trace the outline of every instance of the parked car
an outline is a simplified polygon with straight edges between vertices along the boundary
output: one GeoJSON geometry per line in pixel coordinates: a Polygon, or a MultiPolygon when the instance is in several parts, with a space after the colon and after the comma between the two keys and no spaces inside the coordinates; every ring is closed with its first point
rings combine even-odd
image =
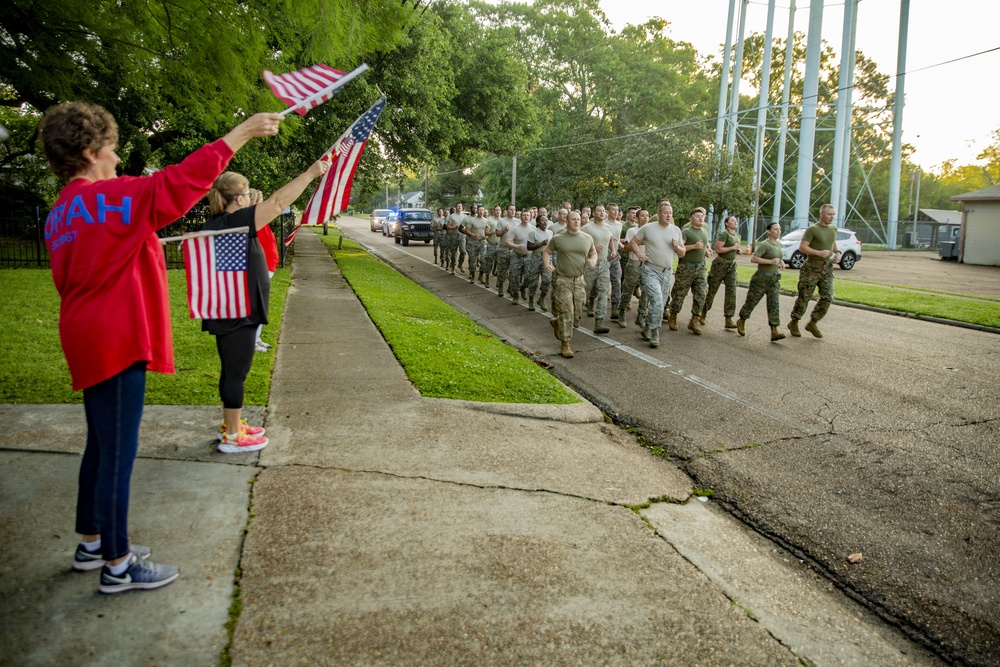
{"type": "Polygon", "coordinates": [[[430,209],[418,208],[412,209],[403,209],[399,211],[399,219],[394,231],[395,243],[401,243],[405,246],[409,245],[410,240],[421,240],[429,244],[435,235],[431,229],[431,222],[434,216],[430,209]]]}
{"type": "Polygon", "coordinates": [[[398,215],[394,212],[390,212],[383,223],[382,230],[383,236],[389,237],[394,236],[395,231],[395,227],[398,221],[398,215]]]}
{"type": "MultiPolygon", "coordinates": [[[[841,253],[840,268],[844,270],[851,270],[861,258],[861,244],[854,231],[845,229],[838,229],[836,244],[841,253]]],[[[800,269],[806,261],[806,256],[798,249],[806,229],[798,229],[787,233],[780,240],[784,252],[783,259],[791,268],[800,269]]]]}
{"type": "Polygon", "coordinates": [[[383,230],[384,223],[386,219],[393,212],[389,209],[374,209],[370,217],[370,228],[372,232],[381,231],[383,230]]]}

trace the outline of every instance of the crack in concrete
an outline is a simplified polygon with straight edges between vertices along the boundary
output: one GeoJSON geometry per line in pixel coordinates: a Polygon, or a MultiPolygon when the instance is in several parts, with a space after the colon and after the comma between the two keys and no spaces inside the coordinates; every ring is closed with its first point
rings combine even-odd
{"type": "Polygon", "coordinates": [[[484,490],[505,490],[541,494],[553,495],[570,498],[633,510],[633,508],[644,508],[660,502],[670,502],[683,503],[688,501],[693,494],[689,494],[682,502],[665,495],[651,497],[639,504],[632,504],[622,501],[600,499],[573,493],[542,488],[519,487],[500,484],[479,484],[471,482],[432,477],[425,475],[410,475],[374,469],[362,469],[339,466],[326,466],[318,464],[298,463],[290,463],[265,466],[260,466],[266,470],[284,468],[308,468],[325,471],[335,471],[351,473],[376,475],[405,480],[420,480],[443,484],[447,484],[484,490]]]}

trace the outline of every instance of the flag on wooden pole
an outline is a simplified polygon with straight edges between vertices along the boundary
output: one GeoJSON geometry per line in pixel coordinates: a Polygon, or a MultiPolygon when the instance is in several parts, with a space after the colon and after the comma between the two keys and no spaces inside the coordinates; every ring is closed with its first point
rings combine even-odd
{"type": "Polygon", "coordinates": [[[274,94],[290,106],[280,114],[285,115],[292,111],[304,116],[309,110],[328,100],[348,82],[369,68],[364,63],[347,74],[318,62],[316,65],[284,74],[277,75],[265,69],[263,76],[274,94]]]}
{"type": "Polygon", "coordinates": [[[331,167],[321,179],[303,213],[301,224],[317,225],[327,221],[348,207],[351,187],[355,173],[368,138],[378,119],[386,103],[384,96],[373,106],[353,123],[321,159],[328,159],[332,161],[331,167]]]}
{"type": "Polygon", "coordinates": [[[185,236],[183,240],[185,267],[187,279],[189,309],[192,318],[207,319],[231,319],[248,317],[251,311],[248,276],[248,226],[233,229],[199,233],[185,236]]]}

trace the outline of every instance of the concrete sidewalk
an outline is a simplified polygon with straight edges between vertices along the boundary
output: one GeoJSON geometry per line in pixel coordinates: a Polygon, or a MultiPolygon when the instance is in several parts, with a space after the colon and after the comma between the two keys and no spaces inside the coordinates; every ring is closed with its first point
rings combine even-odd
{"type": "Polygon", "coordinates": [[[133,485],[133,537],[154,548],[154,559],[182,566],[182,578],[162,591],[105,597],[96,593],[96,574],[71,573],[76,474],[86,430],[80,406],[0,406],[9,439],[0,453],[0,558],[5,576],[0,586],[1,665],[215,665],[228,638],[225,625],[237,570],[242,604],[231,647],[234,665],[412,664],[745,664],[935,664],[932,659],[783,552],[692,495],[691,481],[667,461],[653,456],[586,402],[573,406],[503,406],[421,398],[316,236],[306,232],[298,237],[292,287],[284,314],[266,422],[271,445],[257,455],[227,456],[213,452],[212,439],[218,407],[148,407],[133,485]]]}

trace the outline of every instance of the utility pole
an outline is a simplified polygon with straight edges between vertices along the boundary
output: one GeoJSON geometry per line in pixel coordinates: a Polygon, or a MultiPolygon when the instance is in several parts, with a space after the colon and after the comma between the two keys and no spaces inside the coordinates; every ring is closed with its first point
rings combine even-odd
{"type": "Polygon", "coordinates": [[[890,168],[888,225],[886,243],[887,249],[895,249],[898,220],[899,192],[901,169],[902,128],[904,100],[905,70],[908,30],[909,0],[901,0],[896,75],[896,83],[893,124],[893,144],[890,168]]]}
{"type": "Polygon", "coordinates": [[[517,173],[517,156],[515,155],[512,159],[511,191],[511,204],[516,207],[516,195],[517,173]]]}
{"type": "Polygon", "coordinates": [[[425,164],[425,178],[424,201],[424,206],[429,208],[429,165],[425,164]]]}

